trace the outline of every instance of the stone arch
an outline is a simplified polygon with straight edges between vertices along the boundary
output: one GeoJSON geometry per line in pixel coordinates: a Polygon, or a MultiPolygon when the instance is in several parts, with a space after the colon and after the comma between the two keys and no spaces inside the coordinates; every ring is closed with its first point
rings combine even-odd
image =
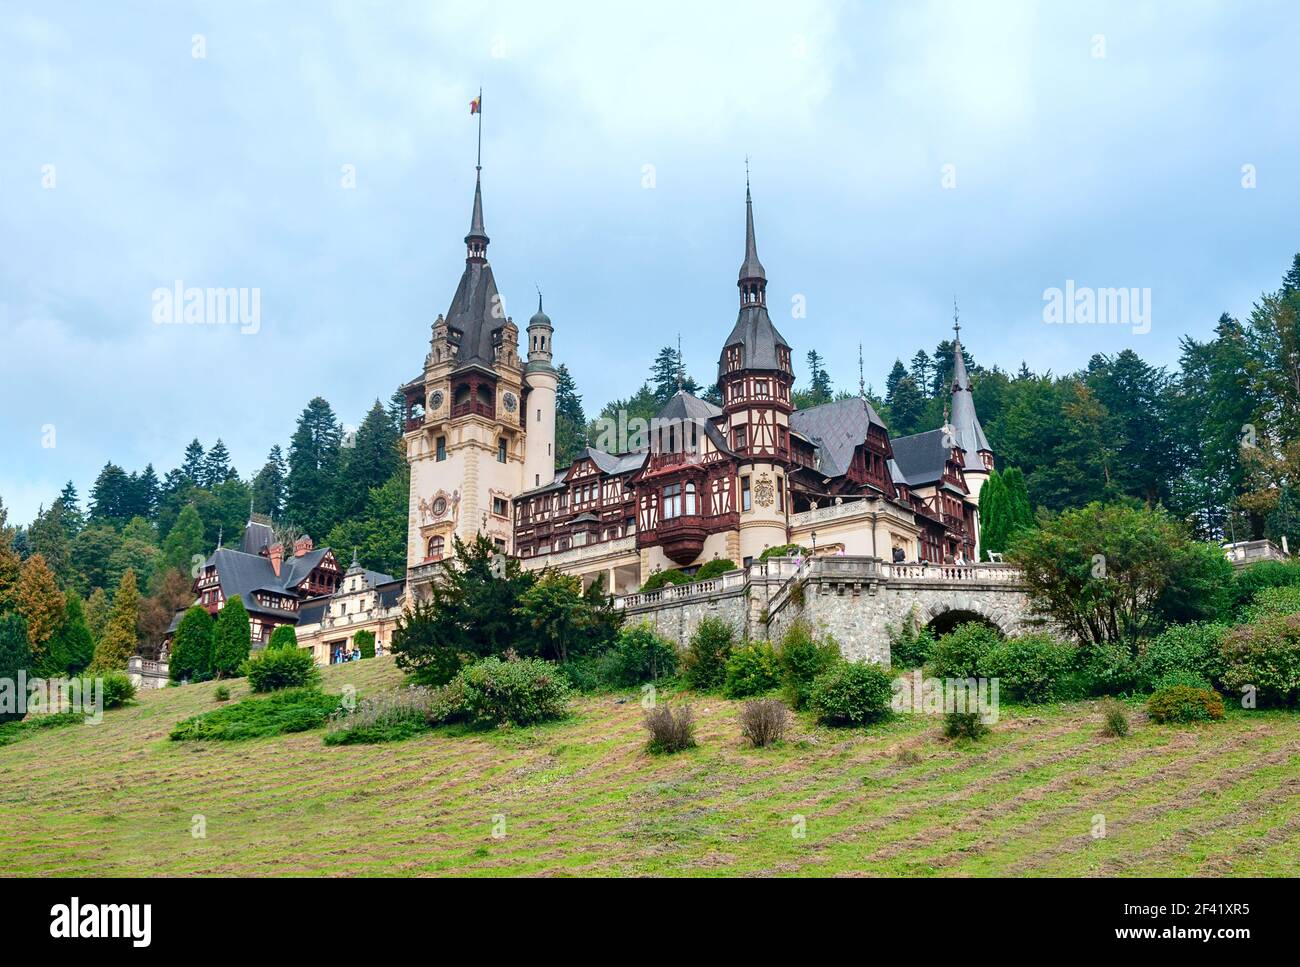
{"type": "Polygon", "coordinates": [[[959,624],[971,621],[978,621],[992,626],[1008,638],[1017,632],[1017,620],[1001,608],[987,602],[977,596],[964,595],[959,598],[932,603],[920,609],[922,624],[941,634],[951,630],[959,624]]]}

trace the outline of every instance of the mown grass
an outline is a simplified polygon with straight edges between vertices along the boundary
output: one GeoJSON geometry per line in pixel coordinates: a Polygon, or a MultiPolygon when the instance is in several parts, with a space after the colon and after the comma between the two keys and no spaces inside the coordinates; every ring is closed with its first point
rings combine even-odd
{"type": "MultiPolygon", "coordinates": [[[[106,714],[101,725],[43,730],[0,750],[0,833],[7,873],[35,875],[751,875],[1300,875],[1300,715],[1234,709],[1223,722],[1189,727],[1156,726],[1131,702],[1132,733],[1123,739],[1100,737],[1103,715],[1097,702],[1006,709],[991,735],[975,743],[945,742],[934,718],[905,715],[866,730],[832,731],[800,718],[780,746],[753,750],[740,737],[737,702],[693,695],[698,747],[670,756],[648,755],[640,703],[606,695],[579,698],[569,719],[531,728],[486,731],[444,727],[384,745],[324,745],[324,729],[237,742],[167,741],[176,722],[220,707],[209,686],[142,693],[136,705],[106,714]],[[206,838],[191,836],[193,817],[205,818],[206,838]],[[1105,836],[1094,837],[1097,816],[1105,818],[1105,836]]],[[[390,658],[324,669],[323,688],[332,694],[351,684],[362,697],[402,685],[390,658]]],[[[230,682],[233,700],[248,697],[245,681],[230,682]]]]}

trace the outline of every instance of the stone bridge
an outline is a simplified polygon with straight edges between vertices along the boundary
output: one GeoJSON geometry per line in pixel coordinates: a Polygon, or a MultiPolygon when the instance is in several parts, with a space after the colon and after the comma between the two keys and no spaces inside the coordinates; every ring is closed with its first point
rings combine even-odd
{"type": "Polygon", "coordinates": [[[663,634],[684,647],[694,629],[704,617],[719,617],[753,639],[777,639],[799,618],[807,621],[815,628],[833,633],[848,658],[889,663],[889,631],[901,627],[911,614],[940,634],[965,621],[978,620],[992,624],[1008,636],[1034,627],[1018,569],[1004,564],[948,565],[891,563],[871,557],[829,556],[804,559],[776,558],[708,580],[614,599],[632,621],[648,620],[663,634]]]}

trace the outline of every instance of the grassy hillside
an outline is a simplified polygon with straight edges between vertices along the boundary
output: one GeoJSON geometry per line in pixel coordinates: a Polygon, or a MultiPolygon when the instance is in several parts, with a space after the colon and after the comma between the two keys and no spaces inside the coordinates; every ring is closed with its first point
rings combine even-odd
{"type": "MultiPolygon", "coordinates": [[[[540,728],[469,735],[440,731],[395,745],[325,747],[319,731],[240,743],[168,742],[166,733],[181,718],[216,707],[211,684],[143,694],[136,706],[107,713],[102,725],[43,730],[0,750],[0,840],[7,874],[94,875],[636,874],[947,875],[1300,875],[1300,718],[1282,713],[1231,711],[1226,722],[1197,728],[1157,727],[1136,714],[1133,733],[1124,740],[1098,738],[1100,715],[1094,703],[1005,712],[993,736],[976,746],[955,746],[940,739],[936,721],[909,715],[865,733],[818,729],[802,721],[781,749],[749,750],[739,742],[735,702],[695,699],[701,748],[672,758],[646,756],[640,706],[608,697],[581,700],[572,719],[540,728]],[[189,829],[196,813],[206,818],[206,838],[194,839],[189,829]],[[1091,837],[1095,814],[1105,815],[1107,837],[1091,837]],[[805,817],[806,837],[791,836],[795,815],[805,817]],[[495,816],[504,816],[505,837],[491,835],[495,816]]],[[[325,687],[333,692],[353,683],[361,694],[400,686],[400,675],[388,658],[325,669],[325,687]]],[[[232,701],[247,693],[243,680],[232,685],[232,701]]]]}

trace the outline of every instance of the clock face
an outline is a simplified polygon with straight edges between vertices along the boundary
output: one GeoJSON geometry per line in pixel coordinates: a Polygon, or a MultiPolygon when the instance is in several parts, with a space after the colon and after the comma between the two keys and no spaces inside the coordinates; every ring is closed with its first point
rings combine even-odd
{"type": "Polygon", "coordinates": [[[503,401],[505,408],[510,412],[514,412],[517,407],[517,400],[513,393],[508,392],[504,394],[503,401]]]}
{"type": "Polygon", "coordinates": [[[430,408],[436,410],[440,408],[443,402],[443,392],[440,390],[435,390],[430,397],[430,408]]]}

